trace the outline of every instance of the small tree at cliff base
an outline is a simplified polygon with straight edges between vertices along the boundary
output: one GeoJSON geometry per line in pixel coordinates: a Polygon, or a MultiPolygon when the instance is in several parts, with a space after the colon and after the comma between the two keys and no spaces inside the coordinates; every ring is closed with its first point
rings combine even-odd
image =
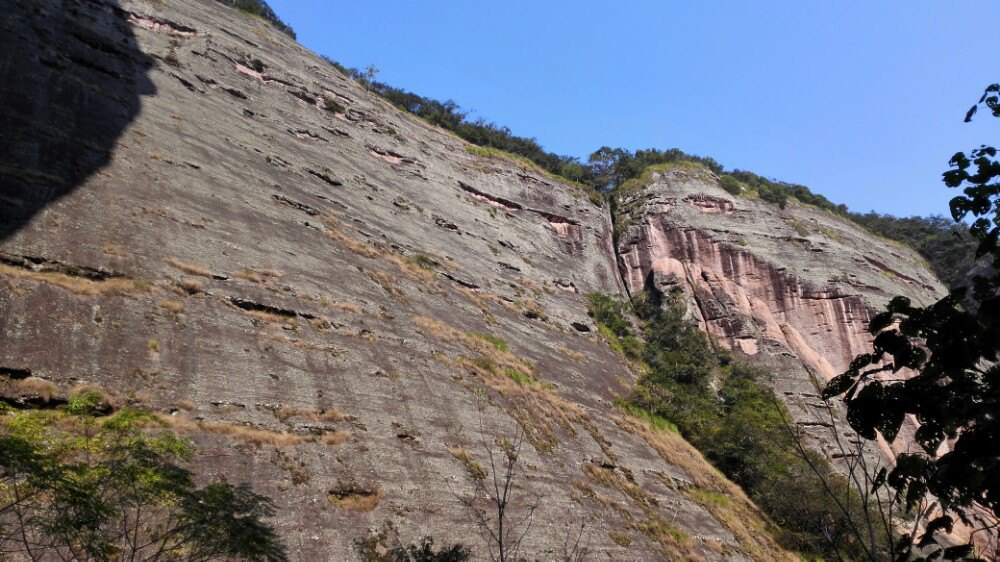
{"type": "Polygon", "coordinates": [[[261,561],[285,561],[284,548],[273,529],[262,520],[275,512],[270,500],[251,491],[248,486],[234,486],[221,482],[198,487],[191,472],[177,464],[193,455],[192,445],[165,429],[159,419],[141,411],[125,409],[110,416],[97,393],[87,392],[71,396],[63,410],[0,411],[0,559],[55,560],[171,560],[204,561],[224,558],[261,561]]]}

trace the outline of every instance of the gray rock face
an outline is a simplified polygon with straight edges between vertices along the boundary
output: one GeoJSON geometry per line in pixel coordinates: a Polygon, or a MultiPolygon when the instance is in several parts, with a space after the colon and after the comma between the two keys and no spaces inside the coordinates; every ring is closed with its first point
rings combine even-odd
{"type": "Polygon", "coordinates": [[[113,5],[68,3],[64,5],[31,2],[26,0],[7,0],[0,15],[3,85],[0,89],[0,120],[2,160],[0,174],[3,190],[0,194],[0,239],[20,228],[50,202],[70,193],[89,176],[108,163],[116,141],[139,112],[141,97],[155,94],[153,85],[146,75],[154,61],[138,47],[127,13],[113,5]]]}
{"type": "MultiPolygon", "coordinates": [[[[705,169],[679,165],[654,175],[651,185],[620,197],[618,223],[621,270],[631,293],[651,284],[662,291],[683,290],[689,303],[689,312],[716,340],[775,373],[774,388],[785,398],[796,421],[809,431],[833,460],[843,455],[831,433],[831,412],[818,396],[824,382],[845,371],[853,358],[870,350],[871,336],[867,331],[868,322],[894,295],[903,294],[916,303],[930,304],[947,293],[916,252],[875,236],[833,214],[791,200],[785,209],[747,197],[734,197],[719,187],[717,179],[705,169]]],[[[893,446],[909,446],[904,438],[893,446]]],[[[834,420],[842,418],[842,412],[833,414],[834,420]]]]}
{"type": "Polygon", "coordinates": [[[751,503],[677,435],[655,431],[611,405],[634,376],[598,336],[586,314],[586,292],[621,293],[609,212],[537,170],[471,154],[464,142],[403,114],[368,93],[281,33],[212,1],[12,0],[0,19],[3,46],[17,45],[0,67],[0,119],[5,128],[0,196],[4,225],[0,240],[0,372],[51,380],[65,390],[83,384],[100,387],[119,401],[151,407],[202,448],[195,465],[202,478],[249,482],[279,504],[275,523],[296,560],[344,560],[352,557],[352,541],[386,521],[394,522],[407,542],[429,534],[440,544],[462,541],[483,555],[477,532],[457,496],[470,492],[469,463],[485,461],[483,445],[523,427],[528,436],[520,494],[541,499],[524,551],[541,559],[554,558],[584,521],[584,541],[596,559],[773,559],[787,556],[769,537],[770,525],[751,503]],[[700,491],[728,494],[733,500],[723,505],[700,491]],[[510,346],[492,344],[475,334],[491,334],[510,346]]]}

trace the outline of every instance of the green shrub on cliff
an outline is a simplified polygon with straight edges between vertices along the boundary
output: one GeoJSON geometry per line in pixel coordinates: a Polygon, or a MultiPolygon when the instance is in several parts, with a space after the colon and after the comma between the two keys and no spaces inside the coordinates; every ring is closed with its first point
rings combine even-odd
{"type": "Polygon", "coordinates": [[[634,334],[627,304],[606,295],[591,294],[591,313],[605,334],[617,339],[634,338],[633,359],[639,359],[641,376],[631,392],[621,400],[624,410],[665,430],[678,430],[729,478],[738,484],[783,529],[779,539],[784,546],[810,556],[856,559],[865,557],[873,549],[859,541],[851,520],[862,521],[868,517],[857,494],[843,477],[837,475],[821,455],[805,448],[791,424],[790,415],[769,386],[767,372],[733,360],[727,351],[713,348],[704,333],[685,316],[682,304],[663,296],[636,299],[635,307],[641,322],[641,339],[634,334]],[[848,505],[849,517],[838,505],[848,505]]]}
{"type": "Polygon", "coordinates": [[[598,292],[587,295],[590,301],[589,314],[596,322],[602,334],[606,337],[613,348],[632,361],[640,360],[642,353],[642,343],[636,336],[633,326],[627,319],[627,303],[598,292]]]}

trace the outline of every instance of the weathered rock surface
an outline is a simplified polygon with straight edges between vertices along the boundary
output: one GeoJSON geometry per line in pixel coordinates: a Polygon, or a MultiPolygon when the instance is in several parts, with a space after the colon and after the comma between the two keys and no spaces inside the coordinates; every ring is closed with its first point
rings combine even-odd
{"type": "Polygon", "coordinates": [[[818,398],[823,383],[846,370],[854,356],[871,351],[867,322],[894,296],[902,293],[916,303],[931,304],[947,292],[916,252],[875,236],[833,214],[791,200],[785,210],[759,200],[727,194],[708,170],[689,166],[675,166],[654,175],[651,185],[622,195],[618,203],[618,248],[623,277],[630,293],[651,285],[666,293],[682,289],[690,303],[689,312],[721,345],[740,352],[775,373],[774,388],[785,398],[796,421],[814,434],[831,458],[844,454],[831,437],[829,408],[818,398]]]}
{"type": "MultiPolygon", "coordinates": [[[[586,522],[584,540],[595,557],[623,560],[704,558],[768,560],[785,556],[768,536],[768,525],[756,509],[677,435],[655,432],[610,404],[633,376],[598,336],[586,314],[586,292],[621,293],[609,214],[574,189],[533,170],[469,154],[464,142],[403,114],[368,93],[284,35],[213,1],[6,0],[0,23],[4,60],[0,68],[0,183],[0,375],[48,379],[65,388],[86,383],[167,414],[202,447],[196,466],[204,478],[250,482],[279,503],[275,522],[296,560],[349,560],[353,540],[390,519],[408,541],[430,534],[441,544],[460,541],[480,550],[476,531],[455,495],[468,492],[467,459],[484,459],[481,440],[509,435],[518,423],[529,433],[522,493],[543,498],[524,549],[541,559],[557,557],[566,537],[586,522]],[[505,351],[473,335],[489,333],[510,344],[505,351]],[[702,490],[729,494],[733,502],[704,501],[702,490]]],[[[794,324],[808,345],[813,340],[807,326],[794,324]]]]}

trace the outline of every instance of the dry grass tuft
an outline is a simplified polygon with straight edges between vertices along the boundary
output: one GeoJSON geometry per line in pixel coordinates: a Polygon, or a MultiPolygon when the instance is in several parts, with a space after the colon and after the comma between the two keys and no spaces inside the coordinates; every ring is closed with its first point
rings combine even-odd
{"type": "Polygon", "coordinates": [[[706,461],[700,452],[676,433],[656,430],[646,422],[629,415],[617,415],[612,419],[623,430],[640,436],[668,463],[683,469],[692,481],[697,492],[687,492],[688,497],[702,505],[717,520],[732,533],[741,547],[752,559],[761,561],[780,560],[797,560],[797,557],[781,548],[773,538],[778,529],[763,512],[749,499],[741,488],[729,480],[706,461]]]}
{"type": "Polygon", "coordinates": [[[264,310],[246,310],[238,307],[234,307],[241,311],[255,320],[267,324],[276,323],[292,325],[293,326],[298,324],[294,317],[274,313],[264,310]]]}
{"type": "Polygon", "coordinates": [[[111,255],[119,257],[123,257],[127,255],[127,251],[119,246],[111,243],[105,243],[102,249],[105,254],[111,255]]]}
{"type": "Polygon", "coordinates": [[[342,413],[336,410],[310,410],[286,406],[282,406],[272,411],[272,412],[279,421],[286,423],[291,419],[296,418],[316,422],[339,422],[345,420],[346,416],[342,413]]]}
{"type": "Polygon", "coordinates": [[[321,214],[320,218],[326,227],[326,234],[328,238],[344,245],[352,252],[363,257],[373,259],[382,255],[382,251],[366,243],[352,237],[342,231],[339,219],[329,211],[321,214]]]}
{"type": "Polygon", "coordinates": [[[593,496],[597,500],[610,506],[619,506],[616,510],[624,519],[623,528],[641,533],[651,540],[667,559],[705,560],[697,549],[697,543],[659,512],[657,500],[638,486],[621,475],[617,470],[603,467],[592,463],[585,463],[582,470],[590,481],[605,488],[615,490],[629,501],[621,502],[600,495],[595,492],[593,496]],[[627,505],[635,508],[637,513],[625,507],[627,505]]]}
{"type": "Polygon", "coordinates": [[[330,305],[330,309],[331,308],[354,314],[357,314],[361,312],[361,309],[357,306],[351,303],[342,302],[340,303],[335,303],[330,305]]]}
{"type": "Polygon", "coordinates": [[[586,356],[581,353],[573,351],[565,347],[560,346],[555,349],[561,353],[573,360],[582,363],[586,363],[586,356]]]}
{"type": "Polygon", "coordinates": [[[166,260],[165,262],[172,267],[190,275],[200,276],[201,277],[212,278],[212,273],[206,269],[197,265],[185,263],[171,258],[166,260]]]}
{"type": "Polygon", "coordinates": [[[176,402],[176,407],[181,410],[192,411],[197,409],[197,405],[193,402],[189,400],[180,400],[176,402]]]}
{"type": "Polygon", "coordinates": [[[430,268],[425,256],[423,261],[420,259],[421,255],[414,257],[402,257],[395,254],[386,254],[385,259],[397,267],[404,275],[424,284],[430,284],[434,282],[436,277],[436,272],[430,268]]]}
{"type": "Polygon", "coordinates": [[[328,331],[332,326],[329,320],[321,316],[317,316],[309,320],[309,324],[317,331],[328,331]]]}
{"type": "Polygon", "coordinates": [[[532,319],[538,319],[544,322],[548,320],[548,318],[540,304],[535,299],[524,299],[517,304],[520,304],[522,314],[526,317],[532,319]]]}
{"type": "Polygon", "coordinates": [[[472,358],[462,356],[455,359],[458,365],[474,373],[481,378],[485,385],[510,400],[511,414],[526,430],[527,439],[540,451],[551,450],[558,442],[552,424],[558,425],[566,434],[575,435],[574,424],[587,421],[586,411],[580,406],[561,398],[551,385],[539,382],[534,366],[509,351],[500,349],[490,342],[456,329],[436,319],[417,316],[412,321],[427,334],[442,341],[459,343],[478,357],[472,358]]]}
{"type": "Polygon", "coordinates": [[[204,285],[200,282],[196,280],[190,279],[185,279],[180,282],[180,286],[188,295],[204,292],[204,285]]]}
{"type": "Polygon", "coordinates": [[[54,398],[60,396],[59,388],[56,384],[50,381],[34,377],[29,377],[21,380],[0,380],[0,396],[9,397],[36,398],[44,402],[49,402],[54,398]]]}
{"type": "Polygon", "coordinates": [[[608,534],[612,541],[616,544],[622,547],[628,547],[632,545],[632,540],[628,534],[617,531],[609,531],[608,534]]]}
{"type": "Polygon", "coordinates": [[[150,288],[148,283],[130,279],[120,278],[110,278],[102,280],[95,280],[65,274],[53,271],[34,271],[15,267],[0,263],[0,276],[22,279],[54,285],[74,294],[87,296],[104,295],[119,295],[143,292],[150,288]]]}
{"type": "Polygon", "coordinates": [[[177,414],[170,416],[160,415],[158,416],[167,426],[176,431],[190,435],[207,434],[224,436],[256,448],[264,446],[269,446],[280,449],[304,443],[310,440],[308,436],[292,433],[284,433],[256,427],[227,422],[211,421],[195,421],[182,414],[177,414]]]}
{"type": "Polygon", "coordinates": [[[243,270],[237,271],[233,273],[234,276],[242,278],[251,282],[259,284],[263,282],[263,278],[256,273],[252,270],[248,268],[244,268],[243,270]]]}
{"type": "Polygon", "coordinates": [[[342,486],[328,492],[328,498],[332,505],[336,507],[347,511],[363,513],[369,512],[375,509],[384,497],[384,493],[377,488],[371,487],[362,487],[354,485],[342,486]]]}
{"type": "Polygon", "coordinates": [[[462,462],[469,476],[482,482],[487,477],[485,470],[481,464],[475,460],[473,456],[466,450],[462,448],[452,448],[448,450],[452,456],[462,462]]]}
{"type": "Polygon", "coordinates": [[[497,320],[485,299],[480,296],[480,292],[464,287],[459,287],[459,291],[466,296],[469,301],[481,311],[487,323],[492,324],[498,324],[497,320]]]}
{"type": "Polygon", "coordinates": [[[395,299],[400,302],[406,302],[406,295],[397,285],[399,280],[393,275],[385,271],[377,270],[368,270],[368,276],[377,283],[388,293],[395,299]]]}
{"type": "Polygon", "coordinates": [[[338,446],[346,442],[350,437],[350,432],[345,430],[338,430],[324,433],[320,439],[321,443],[330,447],[338,446]]]}
{"type": "Polygon", "coordinates": [[[174,301],[165,300],[161,300],[157,306],[172,313],[176,314],[180,314],[184,312],[184,308],[182,304],[178,302],[174,301]]]}

